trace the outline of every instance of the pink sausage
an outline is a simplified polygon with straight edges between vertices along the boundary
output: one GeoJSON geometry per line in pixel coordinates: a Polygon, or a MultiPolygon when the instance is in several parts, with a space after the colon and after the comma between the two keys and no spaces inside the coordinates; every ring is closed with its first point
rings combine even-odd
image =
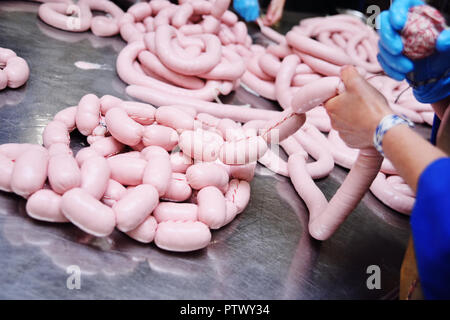
{"type": "Polygon", "coordinates": [[[263,97],[272,100],[276,100],[275,86],[272,82],[266,81],[260,79],[249,71],[246,71],[243,75],[241,79],[242,83],[243,83],[251,89],[263,97]]]}
{"type": "Polygon", "coordinates": [[[149,2],[149,4],[152,10],[152,14],[155,15],[159,13],[159,11],[160,11],[165,8],[172,5],[170,2],[171,1],[163,0],[153,0],[149,2]]]}
{"type": "Polygon", "coordinates": [[[13,161],[14,161],[22,154],[27,151],[30,147],[34,147],[36,145],[30,144],[8,143],[6,144],[0,145],[0,154],[13,161]]]}
{"type": "Polygon", "coordinates": [[[335,50],[331,55],[330,52],[330,48],[323,44],[306,36],[291,31],[287,33],[286,38],[287,42],[296,49],[300,51],[308,54],[315,57],[340,66],[353,64],[353,60],[346,54],[344,52],[335,50]]]}
{"type": "Polygon", "coordinates": [[[307,153],[311,155],[317,161],[305,164],[307,171],[313,179],[319,179],[328,176],[334,167],[334,161],[332,155],[329,150],[325,148],[319,144],[312,138],[303,131],[299,130],[294,134],[294,138],[300,143],[307,153]]]}
{"type": "Polygon", "coordinates": [[[120,20],[124,13],[118,6],[111,1],[82,0],[77,3],[79,4],[86,3],[89,7],[91,11],[102,11],[113,17],[111,18],[104,16],[96,16],[92,18],[91,26],[91,30],[95,35],[100,36],[113,36],[119,32],[119,27],[117,22],[120,20]]]}
{"type": "Polygon", "coordinates": [[[33,146],[18,157],[15,163],[11,178],[11,188],[13,192],[25,198],[27,198],[36,191],[42,189],[47,178],[48,158],[49,158],[48,151],[44,148],[40,146],[33,146]]]}
{"type": "Polygon", "coordinates": [[[243,165],[234,165],[228,166],[229,170],[229,174],[231,178],[248,181],[248,182],[252,181],[252,180],[254,176],[256,166],[256,162],[252,162],[254,163],[250,163],[243,165]]]}
{"type": "Polygon", "coordinates": [[[240,180],[234,179],[230,181],[229,188],[225,195],[226,199],[231,202],[236,206],[238,210],[237,212],[238,214],[245,210],[249,202],[250,198],[250,184],[244,180],[240,180]]]}
{"type": "Polygon", "coordinates": [[[57,143],[55,144],[51,144],[53,145],[48,148],[49,155],[50,157],[58,155],[66,155],[73,156],[73,152],[68,145],[67,145],[63,143],[57,143]]]}
{"type": "Polygon", "coordinates": [[[287,154],[289,156],[290,156],[298,152],[304,152],[305,154],[305,161],[308,157],[308,156],[300,144],[293,136],[289,137],[280,143],[280,145],[287,154]]]}
{"type": "Polygon", "coordinates": [[[129,43],[137,41],[142,41],[144,37],[144,33],[140,31],[137,27],[133,22],[126,22],[120,25],[120,34],[122,38],[123,39],[127,42],[129,43]]]}
{"type": "Polygon", "coordinates": [[[212,229],[217,229],[223,226],[225,222],[226,216],[226,207],[225,198],[221,191],[217,188],[212,186],[208,186],[200,190],[197,195],[198,209],[198,220],[206,224],[212,229]]]}
{"type": "Polygon", "coordinates": [[[108,137],[98,140],[90,146],[91,149],[95,151],[100,155],[104,157],[108,157],[116,154],[122,151],[125,146],[114,138],[115,137],[108,137]]]}
{"type": "Polygon", "coordinates": [[[109,165],[111,169],[111,179],[112,179],[124,185],[135,186],[141,184],[146,166],[148,162],[142,159],[127,157],[129,158],[110,158],[107,160],[109,165]]]}
{"type": "Polygon", "coordinates": [[[170,159],[169,155],[166,150],[158,146],[149,146],[142,151],[148,161],[144,172],[143,179],[143,183],[153,185],[159,193],[159,196],[163,196],[166,192],[169,186],[171,179],[172,173],[170,159]]]}
{"type": "Polygon", "coordinates": [[[90,135],[95,128],[99,124],[100,106],[100,99],[96,96],[92,94],[87,94],[81,98],[77,109],[76,118],[76,125],[78,129],[82,134],[86,136],[90,135]]]}
{"type": "Polygon", "coordinates": [[[181,151],[179,152],[172,152],[170,155],[170,160],[172,171],[172,172],[177,173],[186,173],[186,170],[193,164],[193,160],[189,157],[185,155],[181,151]]]}
{"type": "Polygon", "coordinates": [[[282,44],[286,42],[285,36],[283,35],[271,28],[263,25],[260,19],[257,20],[257,21],[262,34],[271,40],[279,44],[282,44]]]}
{"type": "Polygon", "coordinates": [[[143,126],[132,120],[124,110],[120,108],[114,108],[109,110],[106,114],[105,119],[108,129],[112,136],[117,140],[122,143],[130,146],[137,145],[141,141],[143,134],[143,126]]]}
{"type": "MultiPolygon", "coordinates": [[[[141,41],[136,41],[128,44],[119,54],[116,64],[117,72],[120,78],[125,82],[129,84],[133,84],[149,88],[153,88],[159,91],[163,91],[170,94],[176,94],[193,98],[197,98],[203,100],[213,100],[217,94],[214,90],[218,88],[218,81],[207,81],[203,88],[195,90],[191,90],[177,87],[147,76],[134,72],[133,63],[141,51],[145,50],[145,44],[141,41]]],[[[168,103],[170,104],[178,104],[176,103],[168,103]]]]}
{"type": "Polygon", "coordinates": [[[176,130],[181,130],[179,131],[188,130],[194,130],[194,118],[189,114],[177,108],[169,106],[162,106],[157,109],[155,113],[155,118],[158,123],[164,126],[172,128],[176,130]]]}
{"type": "Polygon", "coordinates": [[[159,58],[149,51],[141,51],[138,56],[140,62],[147,68],[162,78],[173,84],[184,88],[191,89],[201,89],[204,85],[204,81],[196,77],[192,76],[188,76],[177,73],[168,68],[162,64],[159,58]]]}
{"type": "Polygon", "coordinates": [[[179,147],[183,152],[186,155],[194,159],[202,161],[215,161],[219,155],[220,150],[223,144],[223,140],[221,136],[213,132],[212,132],[199,129],[194,131],[184,131],[180,136],[179,143],[179,147]]]}
{"type": "MultiPolygon", "coordinates": [[[[253,58],[248,60],[247,63],[247,69],[256,76],[260,79],[266,81],[273,81],[274,77],[273,73],[271,74],[266,73],[266,70],[269,69],[269,71],[272,71],[271,68],[261,67],[260,63],[258,62],[261,61],[262,56],[267,55],[265,54],[261,54],[253,58]]],[[[272,56],[270,55],[266,54],[268,55],[266,56],[272,56]]],[[[278,63],[278,58],[277,61],[278,63]]]]}
{"type": "Polygon", "coordinates": [[[222,17],[229,7],[231,2],[231,0],[215,0],[212,6],[211,13],[214,17],[218,18],[218,19],[222,17]]]}
{"type": "Polygon", "coordinates": [[[415,199],[414,197],[406,195],[396,190],[393,186],[386,182],[386,178],[384,174],[380,172],[375,178],[370,188],[371,192],[381,201],[388,206],[401,213],[406,214],[410,214],[414,205],[415,199]]]}
{"type": "Polygon", "coordinates": [[[200,129],[211,130],[215,129],[219,124],[220,123],[220,119],[207,113],[199,113],[196,117],[196,119],[199,123],[200,121],[200,129]]]}
{"type": "Polygon", "coordinates": [[[6,67],[2,70],[6,73],[8,80],[8,84],[7,82],[8,87],[13,88],[17,88],[21,86],[28,80],[30,71],[27,62],[23,58],[19,57],[13,57],[8,59],[6,67]]]}
{"type": "MultiPolygon", "coordinates": [[[[148,104],[131,101],[122,101],[117,105],[126,112],[129,117],[136,122],[142,125],[148,125],[153,123],[155,119],[154,116],[155,112],[155,108],[148,104]]],[[[113,108],[109,108],[108,111],[111,109],[113,108]]]]}
{"type": "Polygon", "coordinates": [[[187,181],[192,188],[199,190],[205,187],[209,186],[213,186],[223,191],[228,184],[229,176],[227,172],[224,167],[218,164],[214,163],[204,162],[206,163],[200,163],[193,165],[187,169],[186,174],[187,181]]]}
{"type": "Polygon", "coordinates": [[[150,4],[145,2],[141,2],[133,5],[129,8],[128,7],[127,13],[129,13],[133,15],[135,19],[135,21],[140,21],[144,19],[146,17],[152,14],[152,8],[150,4]]]}
{"type": "Polygon", "coordinates": [[[269,45],[267,48],[267,53],[269,53],[279,58],[283,58],[288,55],[292,54],[292,51],[290,47],[285,44],[280,44],[276,45],[269,45]]]}
{"type": "Polygon", "coordinates": [[[300,62],[299,56],[294,55],[289,55],[284,58],[282,62],[275,81],[275,89],[276,97],[280,105],[284,110],[291,107],[292,96],[290,93],[290,88],[292,80],[295,74],[295,68],[300,62]]]}
{"type": "Polygon", "coordinates": [[[69,220],[62,214],[61,207],[62,197],[56,193],[51,190],[43,189],[38,191],[31,195],[27,201],[26,206],[26,211],[29,216],[35,219],[43,221],[54,222],[68,222],[69,220]]]}
{"type": "Polygon", "coordinates": [[[301,151],[295,154],[290,156],[288,162],[288,168],[291,180],[291,181],[300,197],[303,199],[308,209],[310,216],[310,222],[326,210],[328,203],[324,195],[314,182],[306,169],[306,162],[304,154],[301,151]]]}
{"type": "Polygon", "coordinates": [[[43,134],[43,139],[44,145],[47,149],[48,148],[53,144],[58,143],[62,143],[68,145],[70,144],[70,139],[67,127],[64,123],[57,121],[51,121],[45,128],[43,134]]]}
{"type": "Polygon", "coordinates": [[[56,121],[61,122],[65,124],[68,131],[70,132],[76,128],[76,126],[75,119],[77,111],[77,106],[72,107],[66,108],[60,111],[55,115],[53,120],[56,121]]]}
{"type": "Polygon", "coordinates": [[[280,175],[284,176],[289,177],[288,167],[287,162],[280,158],[275,152],[270,149],[268,149],[264,155],[260,158],[258,160],[259,164],[260,163],[270,170],[280,175]]]}
{"type": "Polygon", "coordinates": [[[73,156],[65,154],[59,154],[55,156],[51,156],[48,162],[48,179],[51,186],[54,191],[59,194],[63,194],[72,188],[76,188],[80,186],[81,182],[81,172],[75,159],[73,156]]]}
{"type": "Polygon", "coordinates": [[[14,165],[13,161],[7,158],[7,157],[0,153],[0,190],[8,192],[11,192],[11,181],[13,170],[14,165]]]}
{"type": "Polygon", "coordinates": [[[102,200],[102,202],[110,207],[111,207],[124,196],[127,190],[121,184],[114,180],[110,179],[109,179],[106,190],[105,191],[102,200]]]}
{"type": "Polygon", "coordinates": [[[233,26],[234,25],[238,22],[238,18],[237,15],[232,12],[233,11],[226,10],[222,16],[221,17],[222,22],[229,26],[233,26]]]}
{"type": "Polygon", "coordinates": [[[153,216],[149,216],[137,227],[133,230],[127,232],[127,235],[136,240],[142,243],[151,243],[154,239],[156,232],[157,226],[158,224],[153,216]]]}
{"type": "Polygon", "coordinates": [[[345,168],[350,169],[356,161],[358,154],[358,150],[348,147],[345,143],[339,136],[338,132],[334,130],[331,130],[328,135],[328,148],[331,152],[336,163],[341,166],[345,168]]]}
{"type": "Polygon", "coordinates": [[[337,65],[331,63],[309,55],[301,52],[295,51],[295,52],[302,60],[307,65],[316,72],[322,74],[326,76],[339,76],[341,67],[337,65]]]}
{"type": "Polygon", "coordinates": [[[265,110],[254,108],[243,108],[239,106],[228,104],[221,104],[204,101],[187,97],[182,95],[172,94],[158,90],[134,85],[132,85],[127,87],[126,91],[128,95],[149,103],[160,106],[169,105],[185,106],[185,107],[190,109],[194,108],[198,112],[204,112],[220,118],[229,118],[236,121],[245,122],[255,119],[271,119],[279,113],[278,111],[265,110]]]}
{"type": "Polygon", "coordinates": [[[45,3],[39,6],[38,14],[41,19],[46,23],[52,26],[62,30],[76,32],[83,32],[88,30],[91,26],[92,14],[89,8],[86,4],[82,4],[78,5],[65,3],[51,3],[45,3]],[[80,15],[77,17],[70,17],[66,15],[73,14],[74,12],[80,15]]]}
{"type": "Polygon", "coordinates": [[[183,25],[187,24],[188,20],[194,12],[194,9],[190,3],[184,3],[180,5],[179,5],[176,12],[175,13],[172,18],[172,25],[177,28],[181,27],[183,25]]]}
{"type": "Polygon", "coordinates": [[[153,211],[159,203],[159,198],[157,190],[151,185],[143,184],[137,186],[125,194],[112,208],[116,215],[117,227],[120,230],[124,232],[128,232],[139,226],[153,211]]]}
{"type": "Polygon", "coordinates": [[[208,72],[198,75],[202,78],[214,80],[215,79],[220,79],[225,80],[234,81],[240,78],[244,73],[246,69],[244,61],[238,54],[226,47],[223,47],[223,56],[220,63],[208,72]]]}
{"type": "Polygon", "coordinates": [[[84,190],[79,188],[75,188],[67,192],[62,196],[61,209],[65,217],[82,230],[95,236],[101,237],[108,236],[114,229],[116,222],[116,218],[113,210],[96,199],[84,190]]]}
{"type": "Polygon", "coordinates": [[[292,108],[289,107],[272,120],[267,121],[260,135],[261,135],[268,144],[273,142],[278,143],[290,136],[299,129],[300,129],[305,122],[306,118],[304,114],[298,114],[293,112],[292,108]]]}
{"type": "Polygon", "coordinates": [[[185,201],[191,197],[192,193],[192,189],[188,183],[185,175],[181,173],[172,173],[171,179],[168,187],[164,195],[163,194],[163,198],[170,201],[174,201],[178,202],[185,201]]]}
{"type": "Polygon", "coordinates": [[[339,85],[341,80],[337,77],[325,77],[310,83],[304,86],[299,88],[295,93],[291,103],[292,108],[295,112],[302,113],[306,112],[315,107],[321,104],[331,98],[335,96],[338,92],[339,85]]]}
{"type": "Polygon", "coordinates": [[[84,162],[85,161],[90,158],[93,157],[100,156],[98,155],[100,154],[90,147],[85,147],[87,148],[83,148],[77,152],[75,158],[79,166],[81,167],[84,162]]]}
{"type": "Polygon", "coordinates": [[[155,243],[159,248],[177,252],[184,252],[198,250],[207,246],[211,240],[211,233],[209,229],[205,224],[198,221],[193,222],[191,221],[166,221],[159,224],[156,232],[155,243]]]}
{"type": "Polygon", "coordinates": [[[153,214],[157,222],[159,223],[167,221],[197,221],[197,215],[198,207],[196,204],[188,203],[161,202],[154,210],[153,214]]]}
{"type": "Polygon", "coordinates": [[[293,77],[292,82],[292,86],[298,87],[303,86],[313,81],[317,80],[321,78],[321,76],[317,74],[297,74],[293,77]]]}
{"type": "Polygon", "coordinates": [[[373,149],[360,150],[360,151],[357,159],[343,183],[331,200],[325,210],[318,217],[311,217],[309,226],[310,234],[315,238],[319,240],[324,240],[330,237],[339,226],[358,204],[374,180],[378,173],[383,159],[379,153],[373,149]]]}
{"type": "Polygon", "coordinates": [[[85,190],[95,198],[100,200],[103,196],[108,187],[109,180],[111,172],[109,167],[108,162],[105,158],[99,156],[87,159],[83,164],[81,168],[81,188],[85,190]]]}
{"type": "Polygon", "coordinates": [[[169,25],[171,21],[173,16],[177,10],[177,6],[172,5],[162,9],[155,17],[154,20],[154,25],[156,29],[158,29],[160,25],[161,26],[169,25]]]}
{"type": "Polygon", "coordinates": [[[123,100],[118,98],[114,96],[109,95],[105,95],[100,98],[100,109],[102,114],[105,115],[107,111],[115,107],[119,107],[123,101],[123,100]]]}
{"type": "Polygon", "coordinates": [[[177,132],[173,129],[169,127],[158,125],[153,124],[145,127],[142,141],[145,146],[159,146],[163,148],[168,151],[171,151],[178,143],[179,138],[177,132]]]}
{"type": "Polygon", "coordinates": [[[203,33],[208,34],[216,34],[219,32],[220,28],[220,20],[219,20],[212,16],[207,15],[203,17],[203,22],[202,20],[200,24],[202,25],[203,33]]]}
{"type": "Polygon", "coordinates": [[[171,38],[175,37],[176,33],[174,28],[168,25],[162,25],[156,30],[155,41],[157,55],[165,66],[181,74],[188,75],[195,75],[208,72],[216,65],[220,62],[221,52],[221,45],[219,39],[213,35],[202,35],[206,43],[206,51],[193,61],[188,61],[176,56],[172,54],[166,54],[171,51],[171,47],[170,42],[171,38]]]}
{"type": "Polygon", "coordinates": [[[268,147],[263,137],[259,136],[249,137],[249,138],[236,141],[225,142],[220,150],[219,158],[223,163],[233,165],[241,165],[257,161],[267,151],[268,147]]]}

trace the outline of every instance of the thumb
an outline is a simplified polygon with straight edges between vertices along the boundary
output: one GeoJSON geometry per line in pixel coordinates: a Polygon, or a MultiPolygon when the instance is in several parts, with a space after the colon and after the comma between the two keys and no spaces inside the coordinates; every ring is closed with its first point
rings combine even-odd
{"type": "Polygon", "coordinates": [[[341,68],[341,78],[345,86],[346,90],[351,91],[356,91],[361,88],[364,84],[364,80],[358,72],[356,68],[352,66],[348,65],[341,68]]]}
{"type": "Polygon", "coordinates": [[[436,49],[441,52],[450,51],[450,29],[444,29],[438,37],[436,43],[436,49]]]}

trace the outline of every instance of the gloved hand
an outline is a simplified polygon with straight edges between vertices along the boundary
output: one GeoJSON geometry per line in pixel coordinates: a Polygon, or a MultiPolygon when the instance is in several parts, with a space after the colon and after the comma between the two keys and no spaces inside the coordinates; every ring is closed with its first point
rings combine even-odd
{"type": "Polygon", "coordinates": [[[412,61],[402,54],[403,48],[403,43],[400,34],[407,20],[408,11],[411,7],[425,4],[419,0],[395,0],[388,11],[384,11],[379,15],[380,23],[380,35],[378,60],[386,73],[391,77],[399,81],[406,78],[409,83],[413,88],[413,92],[417,100],[423,103],[433,103],[441,100],[450,95],[450,28],[441,32],[436,41],[436,51],[431,56],[421,59],[412,61]]]}
{"type": "Polygon", "coordinates": [[[246,21],[254,21],[259,17],[260,13],[260,9],[258,0],[234,0],[233,3],[233,7],[242,18],[246,21]]]}

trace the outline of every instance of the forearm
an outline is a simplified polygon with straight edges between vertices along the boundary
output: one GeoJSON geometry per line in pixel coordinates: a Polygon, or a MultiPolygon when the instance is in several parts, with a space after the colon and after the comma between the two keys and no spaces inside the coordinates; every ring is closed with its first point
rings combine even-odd
{"type": "Polygon", "coordinates": [[[424,169],[435,160],[447,156],[445,153],[424,139],[419,135],[405,125],[399,125],[390,129],[385,135],[383,139],[383,150],[386,156],[393,164],[398,171],[399,175],[403,177],[407,184],[415,191],[416,191],[419,178],[424,169]]]}

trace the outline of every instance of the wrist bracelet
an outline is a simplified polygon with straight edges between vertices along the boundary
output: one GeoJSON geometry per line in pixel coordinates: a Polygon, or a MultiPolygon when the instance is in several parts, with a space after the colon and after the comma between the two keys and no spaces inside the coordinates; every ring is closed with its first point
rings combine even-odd
{"type": "Polygon", "coordinates": [[[406,119],[394,114],[386,116],[381,120],[376,129],[374,134],[373,141],[374,145],[376,149],[380,154],[384,156],[384,153],[382,147],[382,143],[384,136],[388,130],[397,125],[406,124],[410,127],[414,127],[414,124],[410,120],[406,119]]]}

